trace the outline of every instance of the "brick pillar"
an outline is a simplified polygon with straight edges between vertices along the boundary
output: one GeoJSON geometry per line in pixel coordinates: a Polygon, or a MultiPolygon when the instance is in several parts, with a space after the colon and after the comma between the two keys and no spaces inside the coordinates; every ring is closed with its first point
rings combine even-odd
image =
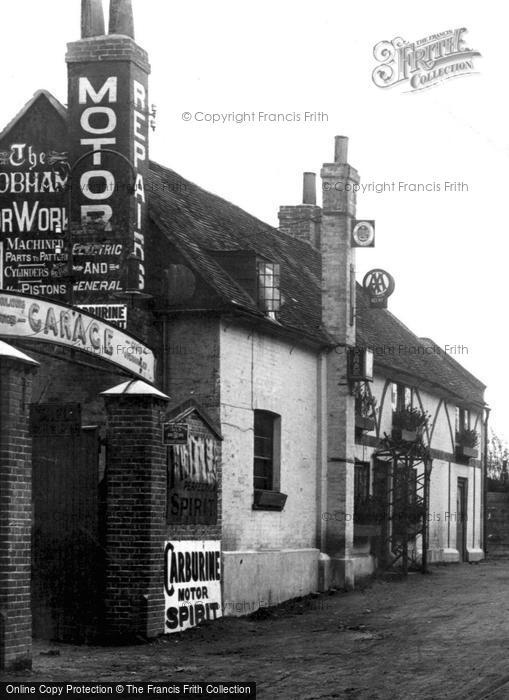
{"type": "Polygon", "coordinates": [[[106,525],[105,548],[104,636],[111,640],[153,637],[164,631],[164,550],[167,482],[166,449],[162,443],[162,420],[168,397],[141,381],[133,381],[104,393],[107,412],[106,525]]]}
{"type": "Polygon", "coordinates": [[[351,220],[355,217],[356,197],[352,187],[360,182],[357,171],[347,163],[347,138],[336,137],[335,163],[324,164],[321,173],[323,184],[323,202],[321,240],[322,266],[322,321],[325,328],[339,345],[327,357],[326,403],[327,407],[327,512],[332,515],[325,525],[325,553],[331,557],[332,585],[350,587],[354,585],[353,561],[352,556],[353,540],[355,419],[354,399],[350,392],[347,381],[347,346],[355,346],[355,258],[350,243],[351,220]]]}
{"type": "Polygon", "coordinates": [[[32,376],[38,363],[0,341],[0,670],[31,668],[32,663],[31,575],[32,474],[31,449],[31,439],[29,433],[29,407],[31,398],[32,376]]]}

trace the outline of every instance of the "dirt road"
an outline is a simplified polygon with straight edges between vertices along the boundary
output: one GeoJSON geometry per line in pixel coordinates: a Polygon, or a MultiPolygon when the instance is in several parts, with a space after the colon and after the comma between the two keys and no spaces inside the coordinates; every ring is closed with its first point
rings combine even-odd
{"type": "Polygon", "coordinates": [[[308,700],[322,698],[346,698],[350,700],[408,700],[412,699],[509,700],[509,559],[472,564],[432,567],[430,575],[413,574],[405,580],[377,581],[364,590],[310,598],[271,610],[263,609],[256,619],[223,619],[207,627],[132,647],[112,648],[84,647],[37,643],[34,652],[34,667],[31,673],[12,674],[4,680],[71,681],[257,681],[258,697],[308,700]]]}

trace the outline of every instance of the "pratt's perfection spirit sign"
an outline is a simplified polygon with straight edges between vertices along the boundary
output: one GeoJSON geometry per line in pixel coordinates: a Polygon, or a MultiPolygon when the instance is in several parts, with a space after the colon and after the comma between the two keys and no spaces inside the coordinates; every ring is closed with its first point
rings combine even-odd
{"type": "Polygon", "coordinates": [[[0,337],[50,342],[84,352],[120,366],[129,372],[153,383],[155,375],[155,359],[152,351],[142,344],[116,327],[73,307],[36,298],[0,292],[0,337]]]}
{"type": "Polygon", "coordinates": [[[217,521],[218,481],[219,441],[213,434],[203,430],[198,430],[191,424],[188,439],[182,440],[183,435],[173,432],[174,443],[168,448],[168,490],[167,523],[172,524],[193,524],[214,525],[217,521]]]}
{"type": "Polygon", "coordinates": [[[165,633],[179,632],[204,622],[214,620],[222,616],[221,591],[221,552],[220,541],[178,541],[166,542],[164,553],[165,633]]]}

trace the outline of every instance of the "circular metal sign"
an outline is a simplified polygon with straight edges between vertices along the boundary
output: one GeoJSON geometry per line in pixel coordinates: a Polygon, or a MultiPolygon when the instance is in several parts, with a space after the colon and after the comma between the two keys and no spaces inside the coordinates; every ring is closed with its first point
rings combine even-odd
{"type": "Polygon", "coordinates": [[[373,269],[366,274],[363,280],[363,286],[365,290],[367,290],[370,296],[371,305],[385,307],[387,299],[394,292],[395,286],[394,278],[387,271],[380,269],[373,269]]]}
{"type": "Polygon", "coordinates": [[[374,244],[375,232],[373,224],[369,221],[358,221],[355,225],[352,232],[352,237],[355,245],[359,247],[372,247],[374,244]]]}

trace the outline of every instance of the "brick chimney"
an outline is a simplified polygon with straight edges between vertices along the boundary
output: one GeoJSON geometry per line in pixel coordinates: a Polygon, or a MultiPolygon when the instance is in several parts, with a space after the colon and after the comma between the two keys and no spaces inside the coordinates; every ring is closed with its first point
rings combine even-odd
{"type": "Polygon", "coordinates": [[[321,208],[316,205],[316,174],[311,172],[305,172],[303,178],[303,199],[301,205],[287,206],[281,206],[278,214],[280,230],[293,236],[301,240],[305,240],[313,246],[319,248],[320,242],[321,208]]]}
{"type": "Polygon", "coordinates": [[[137,260],[136,288],[139,292],[145,288],[145,240],[148,218],[146,187],[149,160],[148,143],[149,124],[148,79],[150,68],[147,53],[135,43],[133,16],[131,0],[111,0],[109,34],[105,36],[102,0],[82,0],[82,39],[68,45],[66,60],[68,67],[69,157],[71,169],[71,199],[70,206],[71,240],[75,243],[103,243],[101,251],[89,256],[80,252],[79,258],[74,257],[74,301],[80,304],[111,304],[112,294],[124,292],[127,285],[126,273],[129,258],[135,255],[137,260]]]}
{"type": "Polygon", "coordinates": [[[347,374],[347,346],[355,345],[355,262],[350,243],[351,220],[355,218],[356,200],[352,185],[360,183],[358,173],[348,162],[348,141],[347,137],[337,136],[335,142],[335,153],[334,162],[324,164],[321,171],[323,198],[320,251],[322,259],[322,322],[325,329],[336,341],[337,347],[327,354],[326,362],[327,459],[327,491],[324,510],[335,515],[322,526],[322,551],[331,557],[332,586],[352,587],[354,579],[353,543],[355,415],[354,399],[350,392],[347,374]]]}

